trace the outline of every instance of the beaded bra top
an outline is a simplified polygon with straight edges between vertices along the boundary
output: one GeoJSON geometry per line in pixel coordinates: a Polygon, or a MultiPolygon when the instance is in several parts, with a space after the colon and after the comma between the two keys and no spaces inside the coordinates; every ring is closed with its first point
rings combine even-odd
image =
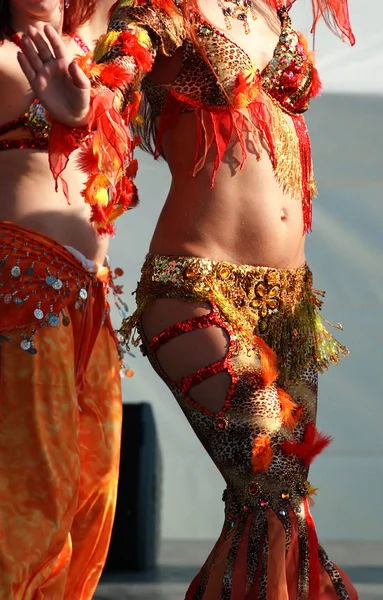
{"type": "MultiPolygon", "coordinates": [[[[0,137],[5,136],[12,132],[23,132],[13,137],[6,137],[0,140],[0,150],[17,149],[29,149],[48,150],[49,138],[51,128],[51,124],[47,119],[45,109],[36,97],[26,113],[11,121],[0,126],[0,137]]],[[[10,40],[22,49],[20,37],[16,33],[9,31],[8,33],[10,40]]],[[[85,53],[90,51],[78,35],[73,37],[73,39],[85,53]]]]}
{"type": "Polygon", "coordinates": [[[262,86],[263,91],[276,101],[284,111],[290,114],[301,114],[308,109],[311,98],[318,93],[320,86],[318,75],[313,62],[312,54],[308,52],[306,39],[293,28],[291,19],[285,6],[280,6],[277,11],[281,24],[281,33],[270,62],[262,71],[258,69],[248,54],[222,31],[212,25],[197,13],[190,13],[191,20],[195,22],[195,27],[198,44],[197,48],[194,40],[186,39],[183,44],[183,58],[181,71],[172,83],[155,83],[148,77],[143,80],[142,88],[154,114],[159,117],[164,107],[166,98],[169,92],[181,99],[188,105],[209,106],[213,107],[242,104],[245,100],[246,88],[258,84],[262,86]]]}

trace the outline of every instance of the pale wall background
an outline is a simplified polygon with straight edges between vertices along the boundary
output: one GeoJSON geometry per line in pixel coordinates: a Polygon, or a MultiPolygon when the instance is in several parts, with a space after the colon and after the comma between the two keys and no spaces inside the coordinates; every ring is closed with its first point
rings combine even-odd
{"type": "MultiPolygon", "coordinates": [[[[379,0],[352,0],[350,4],[358,45],[352,50],[322,28],[318,30],[316,44],[319,68],[328,94],[313,102],[308,118],[320,195],[315,204],[314,232],[308,240],[307,256],[315,275],[315,287],[328,290],[324,313],[330,320],[343,322],[344,330],[339,337],[351,350],[351,356],[322,377],[320,391],[319,426],[335,438],[334,444],[314,464],[310,481],[321,489],[314,512],[320,537],[330,539],[383,540],[382,500],[383,496],[383,404],[382,391],[383,359],[383,95],[383,38],[379,0]]],[[[124,382],[124,402],[149,401],[153,405],[164,463],[162,533],[164,538],[216,538],[222,524],[222,497],[223,481],[200,445],[170,394],[137,350],[130,362],[136,373],[134,378],[124,382]]],[[[113,241],[110,256],[113,263],[124,268],[125,294],[131,309],[135,306],[130,294],[135,287],[155,222],[167,193],[170,180],[165,163],[155,163],[150,156],[140,154],[139,184],[141,205],[120,220],[117,238],[113,241]]],[[[309,1],[298,0],[292,14],[300,27],[307,30],[309,1]]]]}

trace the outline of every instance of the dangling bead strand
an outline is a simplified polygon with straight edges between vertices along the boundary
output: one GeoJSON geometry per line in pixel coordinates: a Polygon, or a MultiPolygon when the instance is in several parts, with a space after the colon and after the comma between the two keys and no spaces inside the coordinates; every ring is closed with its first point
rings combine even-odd
{"type": "Polygon", "coordinates": [[[232,26],[231,19],[237,19],[243,23],[245,34],[250,34],[250,28],[248,16],[249,12],[254,21],[258,18],[250,0],[217,0],[217,3],[223,14],[227,30],[231,30],[232,26]],[[234,7],[226,6],[230,3],[235,5],[234,7]]]}

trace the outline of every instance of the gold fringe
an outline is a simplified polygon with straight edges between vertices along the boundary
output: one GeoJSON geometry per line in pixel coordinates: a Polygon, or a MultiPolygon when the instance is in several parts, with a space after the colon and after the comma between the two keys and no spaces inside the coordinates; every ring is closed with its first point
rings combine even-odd
{"type": "Polygon", "coordinates": [[[284,192],[289,194],[295,200],[302,201],[302,191],[303,187],[302,178],[302,172],[299,141],[295,131],[288,122],[284,113],[278,103],[273,98],[269,98],[272,100],[271,107],[273,119],[272,135],[275,142],[275,157],[276,163],[274,169],[275,179],[284,192]]]}

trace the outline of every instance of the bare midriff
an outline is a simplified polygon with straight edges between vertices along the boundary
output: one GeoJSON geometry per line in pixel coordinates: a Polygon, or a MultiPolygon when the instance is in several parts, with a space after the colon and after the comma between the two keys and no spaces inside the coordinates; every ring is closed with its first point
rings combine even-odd
{"type": "MultiPolygon", "coordinates": [[[[47,152],[27,149],[14,149],[0,152],[0,179],[1,183],[0,200],[0,220],[10,221],[14,223],[42,233],[49,236],[61,244],[74,247],[88,258],[101,264],[104,262],[108,244],[107,240],[100,240],[90,221],[90,210],[80,194],[83,184],[83,175],[72,166],[68,166],[65,172],[65,178],[68,184],[70,205],[65,197],[60,185],[57,193],[53,178],[49,168],[47,152]]],[[[74,162],[74,155],[70,161],[74,162]]]]}
{"type": "Polygon", "coordinates": [[[194,178],[190,173],[195,147],[195,118],[191,113],[181,116],[176,126],[165,135],[164,149],[172,176],[172,185],[157,225],[150,248],[151,252],[163,254],[190,255],[239,264],[261,265],[279,268],[296,268],[305,263],[302,207],[301,202],[292,198],[283,191],[275,179],[271,162],[266,150],[259,161],[248,147],[248,156],[243,168],[239,170],[241,155],[239,144],[234,142],[226,153],[216,176],[215,185],[211,187],[212,160],[208,159],[204,168],[194,178]]]}

